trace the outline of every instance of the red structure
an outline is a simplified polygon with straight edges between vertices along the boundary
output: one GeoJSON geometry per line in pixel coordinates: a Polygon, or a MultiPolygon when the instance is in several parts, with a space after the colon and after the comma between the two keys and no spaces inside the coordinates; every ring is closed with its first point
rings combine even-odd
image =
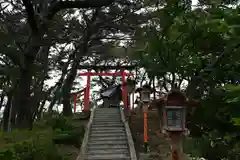
{"type": "Polygon", "coordinates": [[[86,89],[85,88],[77,92],[72,93],[74,102],[74,114],[76,111],[77,100],[78,96],[81,97],[82,96],[82,92],[84,92],[85,95],[85,91],[86,89]],[[80,95],[79,96],[79,94],[80,94],[80,95]]]}
{"type": "Polygon", "coordinates": [[[78,75],[83,76],[87,76],[87,84],[86,88],[84,92],[84,107],[83,111],[86,112],[90,111],[89,110],[90,94],[90,86],[91,76],[121,76],[122,78],[122,94],[124,106],[126,109],[130,109],[129,108],[127,104],[127,98],[126,81],[126,76],[130,76],[134,74],[127,73],[123,71],[119,71],[121,72],[110,73],[112,72],[97,73],[95,72],[89,72],[81,73],[78,75]]]}

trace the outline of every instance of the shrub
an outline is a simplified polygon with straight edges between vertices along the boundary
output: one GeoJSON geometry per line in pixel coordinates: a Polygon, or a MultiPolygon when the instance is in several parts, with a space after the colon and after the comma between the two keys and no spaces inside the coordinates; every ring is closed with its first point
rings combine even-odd
{"type": "Polygon", "coordinates": [[[0,160],[67,160],[70,153],[64,153],[64,151],[60,150],[58,145],[70,145],[79,148],[81,144],[81,141],[84,135],[84,126],[80,125],[81,126],[73,126],[71,119],[59,116],[55,116],[44,120],[35,127],[33,131],[14,131],[11,133],[0,133],[0,160]]]}
{"type": "MultiPolygon", "coordinates": [[[[56,145],[52,143],[51,138],[49,138],[49,135],[44,134],[40,134],[36,135],[32,132],[33,135],[27,139],[25,140],[14,142],[8,143],[6,140],[6,144],[0,147],[0,159],[3,160],[56,160],[62,160],[64,159],[63,155],[60,154],[56,145]]],[[[20,135],[21,134],[20,132],[22,131],[19,131],[20,135]]]]}
{"type": "Polygon", "coordinates": [[[84,135],[84,127],[82,126],[83,127],[72,130],[64,131],[56,130],[55,132],[55,136],[53,137],[53,141],[55,144],[59,144],[72,145],[78,148],[80,147],[82,139],[84,135]]]}

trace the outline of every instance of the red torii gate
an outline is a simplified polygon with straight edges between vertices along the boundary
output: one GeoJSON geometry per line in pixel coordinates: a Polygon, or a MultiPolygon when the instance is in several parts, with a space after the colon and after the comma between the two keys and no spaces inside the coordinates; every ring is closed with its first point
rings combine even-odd
{"type": "Polygon", "coordinates": [[[82,95],[84,95],[86,89],[85,88],[81,90],[70,94],[74,95],[73,96],[74,104],[74,114],[76,111],[76,107],[78,95],[79,95],[80,98],[82,95]],[[83,91],[83,94],[82,93],[83,91]]]}
{"type": "Polygon", "coordinates": [[[129,73],[124,72],[126,71],[119,71],[121,72],[110,73],[112,72],[107,72],[101,73],[91,72],[79,73],[80,76],[87,76],[87,85],[84,91],[84,107],[83,111],[86,112],[90,111],[89,110],[90,94],[90,86],[91,76],[121,76],[122,78],[122,94],[124,106],[127,109],[129,109],[129,106],[127,104],[127,94],[126,85],[126,81],[125,77],[127,76],[131,76],[134,74],[129,73]]]}

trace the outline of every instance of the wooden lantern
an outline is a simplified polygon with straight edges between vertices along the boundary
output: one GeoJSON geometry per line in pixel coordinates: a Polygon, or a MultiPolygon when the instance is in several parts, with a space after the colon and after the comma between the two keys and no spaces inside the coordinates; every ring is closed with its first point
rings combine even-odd
{"type": "Polygon", "coordinates": [[[185,107],[186,102],[186,98],[184,94],[182,92],[178,91],[171,91],[167,96],[166,103],[163,108],[163,127],[166,131],[173,132],[184,132],[186,128],[185,129],[186,117],[186,105],[185,107]]]}
{"type": "Polygon", "coordinates": [[[150,100],[150,96],[153,91],[151,90],[153,90],[149,85],[145,85],[141,88],[137,89],[137,92],[141,93],[140,94],[140,100],[144,103],[150,103],[151,99],[150,100]]]}

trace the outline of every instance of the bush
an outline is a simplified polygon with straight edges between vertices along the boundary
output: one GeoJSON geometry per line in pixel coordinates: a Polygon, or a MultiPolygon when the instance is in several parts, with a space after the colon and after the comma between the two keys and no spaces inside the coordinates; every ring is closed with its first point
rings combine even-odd
{"type": "MultiPolygon", "coordinates": [[[[36,135],[32,132],[32,136],[28,139],[20,141],[7,143],[9,142],[7,141],[6,140],[4,145],[0,147],[0,159],[3,160],[56,160],[63,160],[64,156],[59,153],[57,146],[53,143],[52,142],[50,137],[49,139],[49,135],[45,134],[40,134],[36,135]]],[[[19,134],[21,134],[21,131],[19,131],[19,134]]],[[[6,136],[9,138],[10,135],[6,136]]],[[[13,140],[14,139],[10,140],[13,141],[13,140]]]]}
{"type": "Polygon", "coordinates": [[[72,145],[78,148],[79,148],[81,144],[82,138],[84,135],[84,127],[80,127],[82,128],[78,128],[74,130],[64,131],[55,131],[55,136],[53,137],[53,141],[55,144],[59,144],[72,145]]]}
{"type": "Polygon", "coordinates": [[[71,119],[69,119],[65,117],[60,117],[58,118],[53,118],[52,123],[52,128],[53,130],[60,129],[63,131],[66,130],[72,130],[76,127],[71,124],[71,119]]]}
{"type": "Polygon", "coordinates": [[[62,118],[57,118],[53,120],[52,130],[53,129],[54,130],[54,134],[53,141],[55,144],[60,144],[73,145],[76,147],[80,147],[81,142],[82,138],[84,135],[84,130],[85,130],[83,125],[82,125],[78,127],[72,125],[72,123],[71,119],[68,119],[64,117],[60,117],[62,118]]]}
{"type": "Polygon", "coordinates": [[[68,160],[69,153],[63,153],[65,152],[60,150],[58,145],[63,145],[61,144],[67,145],[74,146],[78,148],[80,147],[82,139],[84,135],[84,126],[80,125],[81,126],[73,126],[71,119],[59,116],[50,118],[44,120],[36,126],[41,126],[36,128],[32,131],[15,131],[11,133],[0,133],[0,160],[68,160]]]}

